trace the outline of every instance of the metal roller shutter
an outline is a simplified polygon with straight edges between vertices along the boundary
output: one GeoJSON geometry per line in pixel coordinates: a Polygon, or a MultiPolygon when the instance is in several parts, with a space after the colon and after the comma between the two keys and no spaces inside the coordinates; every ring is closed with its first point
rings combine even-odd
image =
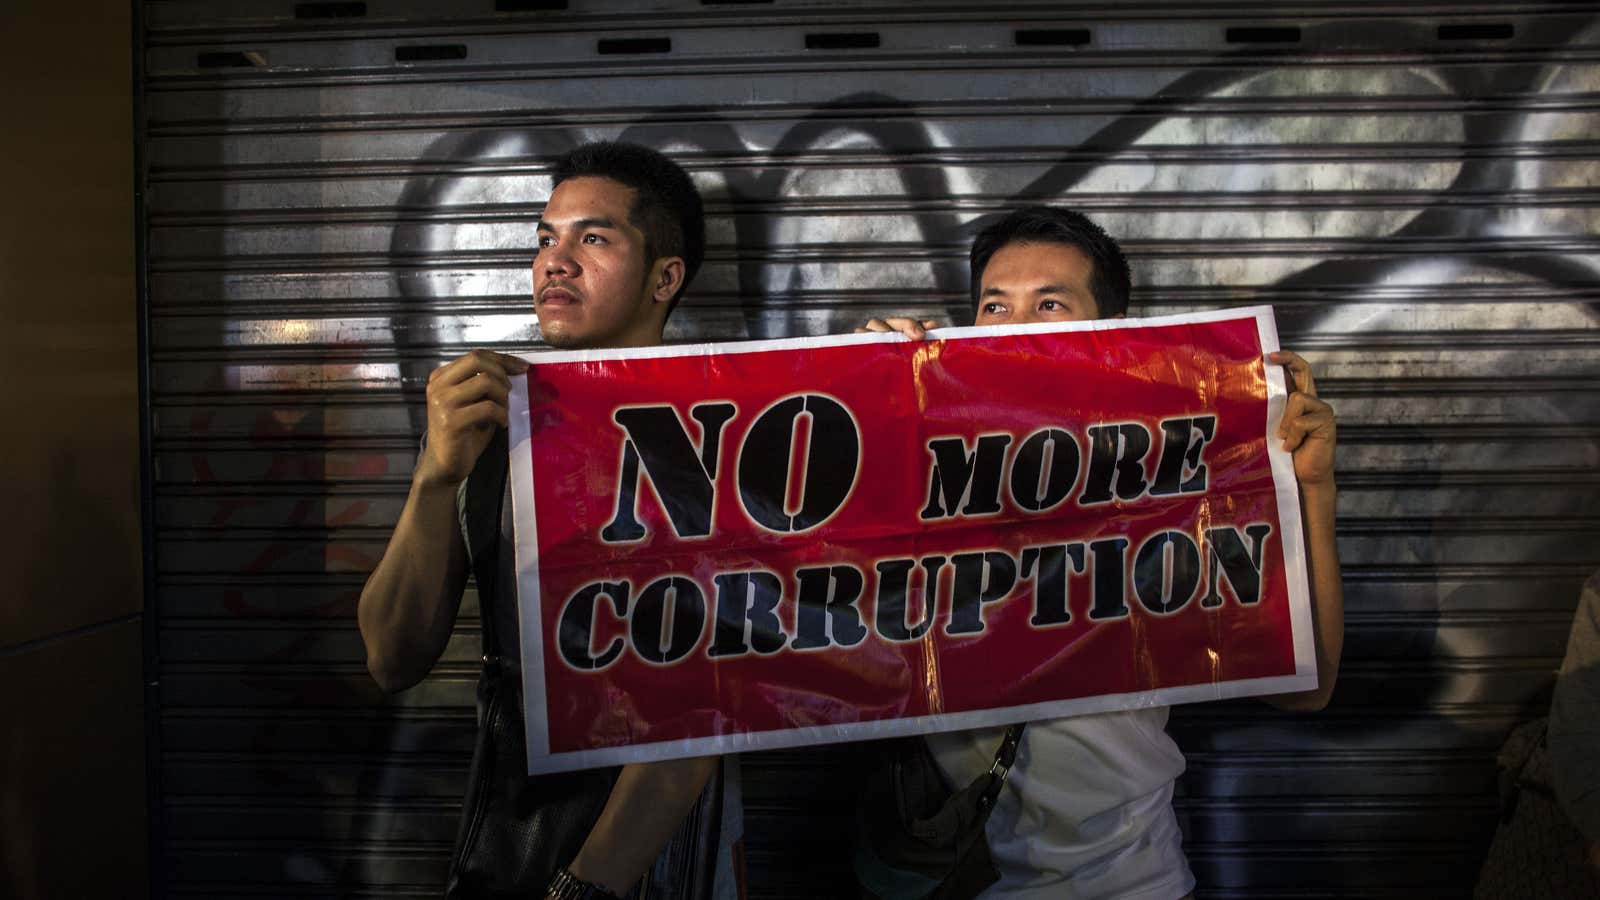
{"type": "MultiPolygon", "coordinates": [[[[161,876],[168,896],[434,896],[442,880],[470,752],[477,607],[469,596],[451,649],[424,685],[386,699],[365,674],[353,603],[402,505],[422,423],[419,402],[428,370],[470,347],[525,348],[538,343],[528,301],[534,223],[549,189],[546,161],[576,141],[622,136],[668,150],[691,170],[709,198],[710,256],[667,337],[695,341],[846,331],[871,314],[962,315],[972,223],[1026,199],[1071,203],[1100,220],[1131,251],[1139,315],[1262,302],[1276,306],[1286,345],[1305,351],[1340,416],[1341,543],[1349,604],[1345,667],[1332,709],[1295,717],[1253,703],[1183,708],[1171,726],[1191,761],[1178,802],[1201,892],[1212,897],[1462,895],[1495,822],[1492,753],[1513,722],[1543,710],[1580,581],[1600,563],[1600,241],[1600,20],[1581,3],[1145,3],[1141,4],[724,2],[150,0],[143,7],[161,700],[161,876]]],[[[825,748],[745,759],[751,895],[845,897],[853,750],[825,748]]]]}

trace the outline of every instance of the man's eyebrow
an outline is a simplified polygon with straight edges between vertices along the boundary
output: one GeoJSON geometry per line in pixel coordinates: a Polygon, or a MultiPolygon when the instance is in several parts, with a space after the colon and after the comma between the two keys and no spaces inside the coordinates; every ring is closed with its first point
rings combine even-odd
{"type": "Polygon", "coordinates": [[[983,297],[987,297],[997,295],[1002,295],[1005,293],[1002,289],[993,286],[982,289],[980,296],[983,297]]]}
{"type": "MultiPolygon", "coordinates": [[[[617,230],[618,226],[615,221],[604,217],[586,217],[573,220],[569,223],[570,227],[581,230],[591,228],[617,230]]],[[[542,220],[536,225],[536,230],[554,230],[554,227],[542,220]]]]}
{"type": "Polygon", "coordinates": [[[1071,293],[1070,289],[1064,285],[1060,284],[1047,284],[1035,288],[1034,293],[1039,294],[1064,294],[1071,293]]]}

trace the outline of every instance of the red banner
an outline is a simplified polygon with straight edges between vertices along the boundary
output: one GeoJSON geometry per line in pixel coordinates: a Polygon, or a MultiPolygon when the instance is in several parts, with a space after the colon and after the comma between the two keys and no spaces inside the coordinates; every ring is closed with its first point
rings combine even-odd
{"type": "Polygon", "coordinates": [[[1270,308],[1038,327],[942,329],[926,342],[879,334],[641,350],[537,353],[513,392],[511,457],[530,772],[974,727],[1103,710],[1308,689],[1316,682],[1296,489],[1289,457],[1272,437],[1286,397],[1282,372],[1263,358],[1278,345],[1270,308]]]}

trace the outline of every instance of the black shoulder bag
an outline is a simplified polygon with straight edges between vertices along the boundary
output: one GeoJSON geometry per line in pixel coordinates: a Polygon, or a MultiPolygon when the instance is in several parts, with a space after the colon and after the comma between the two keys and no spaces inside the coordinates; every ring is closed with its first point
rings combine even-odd
{"type": "Polygon", "coordinates": [[[959,791],[953,792],[922,737],[909,737],[887,742],[885,755],[870,774],[858,802],[855,868],[864,896],[870,900],[969,900],[999,879],[985,837],[985,825],[1014,762],[1025,724],[1014,724],[1007,729],[990,770],[959,791]]]}
{"type": "Polygon", "coordinates": [[[483,663],[477,690],[478,730],[460,828],[451,860],[445,897],[451,900],[486,898],[541,898],[557,869],[571,863],[605,806],[620,769],[615,767],[538,776],[528,776],[520,672],[499,657],[499,637],[494,632],[494,604],[502,509],[508,466],[508,433],[501,428],[458,491],[457,512],[480,599],[483,663]]]}

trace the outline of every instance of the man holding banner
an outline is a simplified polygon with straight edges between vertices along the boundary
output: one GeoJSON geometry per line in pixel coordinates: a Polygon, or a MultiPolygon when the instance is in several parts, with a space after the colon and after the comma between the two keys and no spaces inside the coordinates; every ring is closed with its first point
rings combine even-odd
{"type": "MultiPolygon", "coordinates": [[[[477,349],[432,372],[427,386],[428,428],[406,503],[384,556],[362,590],[358,615],[370,672],[383,688],[394,692],[421,682],[444,651],[454,625],[470,565],[478,575],[487,667],[479,687],[481,732],[447,893],[452,898],[548,896],[569,900],[627,895],[683,820],[717,766],[716,756],[644,763],[602,773],[527,780],[522,734],[518,623],[509,501],[496,516],[505,475],[504,431],[509,385],[529,367],[517,357],[477,349]],[[462,528],[487,516],[490,540],[469,550],[462,528]],[[482,471],[494,472],[500,475],[484,498],[472,496],[482,471]],[[598,801],[582,793],[599,777],[598,801]],[[537,818],[557,804],[563,810],[552,818],[537,818]],[[589,821],[572,825],[581,807],[589,821]]],[[[534,304],[544,342],[560,349],[644,347],[660,344],[665,321],[700,265],[705,241],[701,199],[686,172],[656,151],[627,144],[589,144],[573,150],[554,165],[553,190],[537,227],[538,252],[533,264],[534,304]]]]}
{"type": "MultiPolygon", "coordinates": [[[[1149,705],[1030,723],[984,832],[1001,878],[980,896],[1012,900],[1075,897],[1169,899],[1187,896],[1194,888],[1171,803],[1174,781],[1185,769],[1184,757],[1165,730],[1168,706],[1149,705]]],[[[1035,207],[1013,212],[980,232],[971,251],[972,292],[977,326],[1085,321],[1123,317],[1131,291],[1128,265],[1118,245],[1088,218],[1069,210],[1035,207]]],[[[1291,388],[1275,436],[1291,454],[1301,507],[1317,678],[1315,689],[1264,696],[1269,703],[1291,710],[1321,710],[1333,692],[1342,647],[1343,603],[1335,534],[1334,417],[1331,408],[1317,398],[1310,366],[1295,353],[1270,351],[1266,359],[1287,369],[1291,388]]],[[[931,733],[926,740],[940,767],[957,790],[983,776],[995,763],[1002,738],[1001,729],[931,733]]],[[[863,331],[900,333],[919,342],[936,323],[901,318],[873,319],[863,331]]],[[[1056,389],[1070,402],[1075,386],[1063,384],[1056,389]]],[[[1128,660],[1135,668],[1149,663],[1146,658],[1128,660]]]]}

